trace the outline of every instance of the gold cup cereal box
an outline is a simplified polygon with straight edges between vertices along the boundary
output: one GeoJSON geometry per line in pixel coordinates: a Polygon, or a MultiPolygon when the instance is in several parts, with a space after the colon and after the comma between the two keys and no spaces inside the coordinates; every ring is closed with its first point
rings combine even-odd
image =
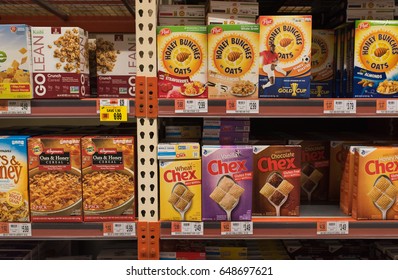
{"type": "Polygon", "coordinates": [[[258,79],[258,45],[259,27],[255,24],[249,24],[245,25],[208,25],[208,63],[209,99],[249,98],[258,98],[258,93],[257,85],[258,79]]]}
{"type": "Polygon", "coordinates": [[[26,25],[0,25],[0,94],[0,99],[30,99],[33,97],[32,92],[32,61],[30,37],[30,27],[26,25]]]}
{"type": "Polygon", "coordinates": [[[207,35],[205,26],[158,26],[157,31],[158,72],[158,98],[190,98],[194,97],[203,98],[207,98],[207,35]]]}
{"type": "Polygon", "coordinates": [[[313,30],[312,33],[311,60],[311,74],[312,78],[311,83],[311,97],[332,97],[333,89],[334,72],[333,68],[334,64],[334,45],[335,35],[333,30],[313,30]]]}
{"type": "Polygon", "coordinates": [[[352,216],[357,219],[370,219],[387,220],[398,219],[398,204],[397,199],[398,189],[397,185],[398,177],[398,148],[394,147],[361,147],[355,150],[355,158],[353,195],[352,216]]]}
{"type": "Polygon", "coordinates": [[[27,136],[1,136],[0,139],[0,216],[0,222],[29,222],[28,178],[27,143],[27,136]]]}
{"type": "Polygon", "coordinates": [[[310,98],[311,60],[311,49],[312,17],[304,15],[302,16],[259,16],[260,34],[259,90],[259,97],[285,98],[310,98]]]}
{"type": "Polygon", "coordinates": [[[201,221],[201,159],[194,159],[190,160],[159,160],[160,184],[160,220],[170,220],[193,221],[201,221]]]}
{"type": "Polygon", "coordinates": [[[354,97],[374,98],[387,97],[398,97],[398,72],[397,68],[398,58],[398,21],[368,20],[360,20],[355,22],[354,75],[354,97]]]}

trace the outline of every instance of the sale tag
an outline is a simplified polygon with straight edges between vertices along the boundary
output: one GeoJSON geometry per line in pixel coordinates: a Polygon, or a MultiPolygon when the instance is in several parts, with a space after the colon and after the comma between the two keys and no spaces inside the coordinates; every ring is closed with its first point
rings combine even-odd
{"type": "Polygon", "coordinates": [[[259,100],[238,100],[232,99],[226,101],[226,113],[229,114],[258,114],[259,112],[259,100]]]}
{"type": "Polygon", "coordinates": [[[130,106],[129,99],[99,99],[96,104],[97,106],[97,113],[100,113],[100,107],[103,106],[125,106],[127,110],[127,113],[130,113],[130,106]]]}
{"type": "Polygon", "coordinates": [[[398,112],[398,100],[394,100],[378,99],[376,102],[376,113],[379,114],[397,114],[398,112]]]}
{"type": "Polygon", "coordinates": [[[171,235],[203,235],[203,222],[172,222],[171,229],[171,235]]]}
{"type": "Polygon", "coordinates": [[[356,114],[356,100],[342,100],[338,99],[336,100],[330,99],[325,99],[324,102],[324,114],[356,114]]]}
{"type": "Polygon", "coordinates": [[[318,222],[317,225],[317,233],[318,235],[325,234],[331,234],[329,235],[337,234],[335,235],[349,234],[349,222],[347,221],[330,221],[328,222],[318,222]]]}
{"type": "Polygon", "coordinates": [[[22,115],[31,114],[31,102],[28,100],[0,100],[0,114],[8,114],[10,115],[15,114],[22,115]]]}
{"type": "Polygon", "coordinates": [[[128,118],[127,112],[127,108],[124,106],[101,106],[100,109],[100,121],[115,122],[126,122],[128,118]]]}
{"type": "Polygon", "coordinates": [[[30,223],[0,223],[0,236],[4,236],[9,237],[32,236],[32,232],[31,225],[30,223]]]}
{"type": "Polygon", "coordinates": [[[249,222],[221,222],[221,235],[252,235],[253,233],[253,222],[247,221],[249,222]]]}
{"type": "Polygon", "coordinates": [[[175,102],[175,113],[207,113],[208,111],[208,100],[204,99],[176,99],[175,102]]]}
{"type": "Polygon", "coordinates": [[[136,236],[136,227],[135,223],[131,222],[107,222],[103,224],[103,236],[107,236],[124,237],[136,236]]]}

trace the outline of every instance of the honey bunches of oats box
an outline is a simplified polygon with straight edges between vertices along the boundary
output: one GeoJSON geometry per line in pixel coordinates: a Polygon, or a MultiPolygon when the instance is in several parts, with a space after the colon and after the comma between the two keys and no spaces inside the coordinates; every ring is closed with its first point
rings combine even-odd
{"type": "Polygon", "coordinates": [[[312,16],[301,15],[303,16],[262,16],[259,18],[260,32],[260,42],[259,46],[260,50],[259,69],[259,97],[284,98],[310,98],[311,60],[311,40],[312,16]]]}
{"type": "Polygon", "coordinates": [[[332,97],[334,76],[333,66],[334,64],[334,44],[335,36],[333,30],[313,30],[312,33],[311,61],[311,74],[312,78],[311,83],[311,97],[332,97]]]}
{"type": "Polygon", "coordinates": [[[157,33],[158,72],[158,98],[207,98],[207,35],[206,26],[157,26],[157,33]]]}
{"type": "Polygon", "coordinates": [[[355,22],[355,35],[354,82],[354,97],[358,98],[363,97],[363,98],[398,97],[398,70],[397,66],[398,62],[398,21],[368,20],[360,20],[355,22]]]}
{"type": "Polygon", "coordinates": [[[249,98],[258,98],[257,84],[258,80],[258,45],[259,27],[255,24],[248,24],[244,25],[208,25],[208,63],[209,99],[249,98]]]}

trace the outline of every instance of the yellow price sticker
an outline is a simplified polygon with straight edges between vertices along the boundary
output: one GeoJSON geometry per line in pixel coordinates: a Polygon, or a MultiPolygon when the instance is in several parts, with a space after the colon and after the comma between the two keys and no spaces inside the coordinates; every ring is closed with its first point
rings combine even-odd
{"type": "Polygon", "coordinates": [[[127,107],[125,106],[100,106],[100,121],[107,122],[126,122],[128,118],[127,107]]]}

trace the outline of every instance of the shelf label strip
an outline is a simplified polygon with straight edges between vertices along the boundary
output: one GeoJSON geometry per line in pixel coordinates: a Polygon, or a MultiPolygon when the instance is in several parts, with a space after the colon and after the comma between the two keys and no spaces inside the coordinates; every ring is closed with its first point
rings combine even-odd
{"type": "Polygon", "coordinates": [[[4,222],[0,223],[0,236],[9,237],[23,237],[32,236],[32,231],[31,224],[29,223],[7,223],[4,222]]]}
{"type": "Polygon", "coordinates": [[[201,236],[204,234],[203,229],[203,222],[172,222],[171,227],[171,235],[192,235],[201,236]]]}
{"type": "Polygon", "coordinates": [[[206,99],[176,99],[175,102],[175,113],[207,113],[208,111],[208,100],[206,99]]]}
{"type": "Polygon", "coordinates": [[[323,221],[317,223],[317,234],[320,235],[328,235],[326,234],[334,235],[332,234],[341,235],[345,235],[349,234],[349,222],[347,221],[329,221],[325,222],[323,221]]]}
{"type": "Polygon", "coordinates": [[[226,101],[226,113],[229,114],[258,114],[259,112],[259,100],[238,100],[232,99],[226,101]]]}
{"type": "Polygon", "coordinates": [[[100,121],[103,122],[127,122],[128,118],[127,108],[124,106],[101,106],[100,109],[100,121]]]}
{"type": "Polygon", "coordinates": [[[331,100],[328,99],[324,100],[324,114],[356,114],[357,108],[356,100],[344,100],[336,99],[338,100],[329,99],[331,100]]]}
{"type": "Polygon", "coordinates": [[[31,114],[31,101],[29,100],[0,100],[0,114],[11,115],[15,114],[16,115],[26,115],[31,114]]]}
{"type": "Polygon", "coordinates": [[[394,100],[378,99],[376,102],[376,114],[398,114],[398,100],[394,100]]]}
{"type": "Polygon", "coordinates": [[[97,112],[99,115],[100,111],[100,107],[103,106],[122,106],[126,107],[127,111],[127,113],[130,113],[130,103],[129,99],[99,99],[96,104],[97,106],[97,112]]]}
{"type": "Polygon", "coordinates": [[[221,235],[253,235],[253,222],[249,221],[247,222],[221,222],[221,235]]]}
{"type": "Polygon", "coordinates": [[[103,236],[112,237],[129,237],[136,236],[136,224],[133,222],[107,222],[103,223],[103,236]]]}

